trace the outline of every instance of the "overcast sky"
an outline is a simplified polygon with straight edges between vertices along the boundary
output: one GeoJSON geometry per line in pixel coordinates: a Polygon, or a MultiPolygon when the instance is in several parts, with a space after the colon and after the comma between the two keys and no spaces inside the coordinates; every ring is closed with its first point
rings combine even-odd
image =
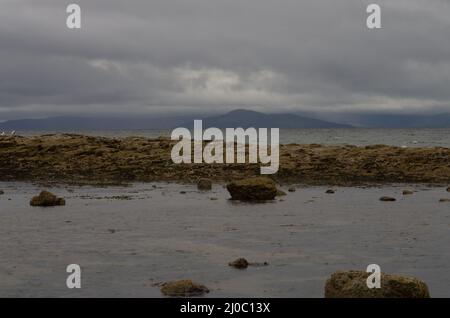
{"type": "Polygon", "coordinates": [[[450,0],[392,0],[388,1],[340,0],[74,0],[0,0],[0,120],[61,114],[120,114],[191,111],[208,113],[243,108],[272,112],[293,111],[308,111],[332,113],[353,111],[426,112],[450,112],[450,0]],[[366,6],[374,1],[382,6],[382,30],[366,29],[366,6]],[[66,6],[73,1],[82,7],[82,30],[69,30],[66,26],[66,6]]]}

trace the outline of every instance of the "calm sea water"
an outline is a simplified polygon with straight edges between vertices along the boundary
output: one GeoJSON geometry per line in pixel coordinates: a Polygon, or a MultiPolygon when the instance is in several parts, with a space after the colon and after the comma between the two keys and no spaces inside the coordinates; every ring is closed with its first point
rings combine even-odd
{"type": "MultiPolygon", "coordinates": [[[[367,145],[380,144],[384,144],[403,147],[445,147],[450,148],[450,129],[366,129],[354,128],[352,129],[284,129],[280,130],[280,141],[282,144],[293,143],[308,144],[312,143],[332,145],[347,144],[362,146],[367,145]]],[[[139,136],[151,138],[162,136],[169,137],[172,130],[112,130],[102,131],[98,130],[94,131],[89,131],[64,131],[65,132],[110,137],[116,137],[139,136]]],[[[18,131],[17,134],[24,135],[37,135],[51,133],[56,131],[18,131]]],[[[55,133],[61,133],[61,130],[55,133]]]]}
{"type": "Polygon", "coordinates": [[[41,190],[40,186],[27,183],[0,183],[4,193],[0,198],[0,297],[160,297],[161,293],[155,283],[183,279],[192,279],[204,284],[212,290],[208,297],[322,297],[326,278],[336,270],[364,269],[370,264],[379,264],[384,272],[416,276],[427,282],[432,297],[450,297],[450,229],[449,203],[440,203],[439,200],[450,196],[445,188],[431,188],[421,185],[388,185],[378,188],[356,188],[338,187],[335,194],[326,194],[324,187],[297,187],[297,191],[272,202],[254,204],[230,201],[228,192],[219,184],[214,185],[212,191],[200,192],[192,185],[158,183],[102,188],[68,186],[54,187],[49,190],[66,199],[67,206],[47,208],[30,207],[29,200],[41,190]],[[82,289],[74,290],[66,288],[66,265],[76,263],[82,267],[82,289]],[[244,257],[253,262],[269,262],[268,266],[237,270],[226,265],[237,257],[244,257]],[[397,202],[380,202],[379,197],[387,195],[397,197],[397,202]],[[403,197],[402,190],[407,188],[415,191],[413,195],[403,197]]]}

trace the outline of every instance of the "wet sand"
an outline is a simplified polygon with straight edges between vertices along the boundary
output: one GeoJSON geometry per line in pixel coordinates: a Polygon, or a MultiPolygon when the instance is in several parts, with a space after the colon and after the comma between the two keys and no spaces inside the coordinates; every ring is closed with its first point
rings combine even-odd
{"type": "Polygon", "coordinates": [[[0,187],[5,193],[0,196],[0,254],[0,296],[111,297],[161,297],[157,283],[181,279],[192,279],[205,285],[212,291],[207,297],[322,297],[326,278],[336,270],[357,269],[364,270],[369,263],[379,264],[384,272],[416,276],[427,282],[432,297],[450,297],[450,273],[450,214],[449,203],[438,203],[439,199],[450,197],[445,188],[420,185],[386,185],[378,188],[336,187],[336,194],[325,194],[326,187],[299,187],[297,191],[273,202],[253,204],[230,201],[228,192],[221,185],[215,184],[211,192],[200,192],[192,185],[159,183],[135,184],[129,187],[60,186],[48,189],[67,200],[67,206],[47,208],[29,207],[29,199],[43,188],[29,183],[3,182],[0,187]],[[66,289],[66,265],[77,262],[82,268],[82,288],[77,290],[66,289]],[[241,256],[252,262],[268,262],[269,266],[253,267],[243,270],[232,269],[227,263],[241,256]],[[384,195],[397,197],[397,202],[380,202],[379,198],[384,195]],[[418,190],[412,196],[401,196],[404,189],[418,190]]]}

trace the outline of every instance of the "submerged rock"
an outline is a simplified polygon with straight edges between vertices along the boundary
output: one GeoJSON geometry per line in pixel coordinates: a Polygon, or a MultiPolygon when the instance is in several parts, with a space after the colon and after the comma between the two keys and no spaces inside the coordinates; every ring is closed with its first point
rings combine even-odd
{"type": "Polygon", "coordinates": [[[412,195],[415,193],[413,191],[409,190],[404,190],[403,193],[403,195],[412,195]]]}
{"type": "Polygon", "coordinates": [[[335,192],[336,191],[332,189],[328,189],[326,192],[326,194],[334,194],[335,192]]]}
{"type": "Polygon", "coordinates": [[[232,182],[227,185],[227,189],[229,192],[233,200],[253,201],[266,200],[272,200],[276,197],[278,192],[275,182],[269,178],[265,177],[254,177],[256,178],[251,178],[232,182]]]}
{"type": "Polygon", "coordinates": [[[238,269],[244,269],[248,267],[249,265],[248,261],[244,258],[239,258],[234,261],[229,263],[229,266],[234,267],[238,269]]]}
{"type": "Polygon", "coordinates": [[[60,198],[53,194],[47,191],[42,191],[39,195],[32,198],[30,202],[31,207],[32,206],[42,206],[46,207],[51,206],[64,206],[66,201],[62,198],[60,198]]]}
{"type": "Polygon", "coordinates": [[[396,201],[396,199],[392,197],[384,196],[380,198],[380,201],[387,202],[392,202],[396,201]]]}
{"type": "Polygon", "coordinates": [[[428,298],[430,297],[428,288],[425,282],[413,277],[386,274],[382,273],[381,276],[381,288],[368,289],[367,284],[367,279],[370,273],[359,271],[339,271],[332,274],[330,278],[326,281],[325,290],[325,298],[428,298]]]}
{"type": "Polygon", "coordinates": [[[212,189],[212,181],[208,179],[200,179],[197,185],[198,190],[207,191],[212,189]]]}
{"type": "Polygon", "coordinates": [[[191,280],[179,280],[181,281],[168,282],[163,284],[161,288],[161,293],[167,296],[176,297],[185,297],[200,296],[209,293],[209,289],[201,284],[196,283],[191,280]]]}

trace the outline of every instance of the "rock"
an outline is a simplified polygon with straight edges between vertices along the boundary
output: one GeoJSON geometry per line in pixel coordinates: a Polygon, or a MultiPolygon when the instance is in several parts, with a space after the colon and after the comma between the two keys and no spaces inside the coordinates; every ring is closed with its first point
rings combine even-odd
{"type": "Polygon", "coordinates": [[[276,194],[277,197],[286,196],[287,194],[283,191],[279,189],[277,191],[277,196],[276,194]]]}
{"type": "Polygon", "coordinates": [[[334,190],[330,189],[329,188],[326,192],[326,194],[333,194],[336,192],[334,190]]]}
{"type": "Polygon", "coordinates": [[[380,201],[388,202],[392,202],[396,201],[396,199],[392,197],[384,196],[380,198],[380,201]]]}
{"type": "Polygon", "coordinates": [[[233,200],[253,201],[266,200],[273,200],[276,196],[278,191],[276,187],[275,182],[269,178],[265,177],[256,177],[232,182],[227,185],[227,189],[229,192],[233,200]]]}
{"type": "Polygon", "coordinates": [[[212,181],[208,179],[200,179],[197,185],[198,189],[202,191],[207,191],[212,189],[212,181]]]}
{"type": "Polygon", "coordinates": [[[414,192],[410,190],[404,190],[403,193],[403,195],[410,195],[414,194],[414,192]]]}
{"type": "Polygon", "coordinates": [[[296,190],[296,188],[292,187],[291,186],[288,190],[288,192],[295,192],[296,190]]]}
{"type": "Polygon", "coordinates": [[[450,192],[450,187],[448,187],[447,190],[447,192],[450,192]]]}
{"type": "Polygon", "coordinates": [[[47,191],[42,191],[39,195],[32,198],[30,202],[31,207],[32,206],[42,206],[46,207],[51,206],[61,206],[65,205],[65,201],[63,198],[59,198],[53,194],[47,191]]]}
{"type": "Polygon", "coordinates": [[[362,271],[339,271],[332,274],[330,278],[326,281],[325,290],[325,298],[428,298],[430,297],[428,288],[425,282],[413,277],[386,274],[384,273],[381,274],[381,288],[368,289],[366,280],[370,274],[362,271]]]}
{"type": "Polygon", "coordinates": [[[0,190],[0,195],[3,195],[4,193],[4,191],[2,190],[0,190]]]}
{"type": "Polygon", "coordinates": [[[234,261],[229,263],[229,266],[234,267],[238,269],[243,269],[247,268],[249,264],[247,260],[244,258],[239,258],[234,261]]]}
{"type": "Polygon", "coordinates": [[[200,296],[209,293],[209,289],[201,284],[195,283],[191,280],[181,280],[179,281],[170,282],[162,284],[161,291],[163,295],[174,297],[185,297],[200,296]]]}
{"type": "Polygon", "coordinates": [[[438,201],[442,203],[446,202],[450,202],[450,199],[446,198],[443,198],[438,201]]]}

